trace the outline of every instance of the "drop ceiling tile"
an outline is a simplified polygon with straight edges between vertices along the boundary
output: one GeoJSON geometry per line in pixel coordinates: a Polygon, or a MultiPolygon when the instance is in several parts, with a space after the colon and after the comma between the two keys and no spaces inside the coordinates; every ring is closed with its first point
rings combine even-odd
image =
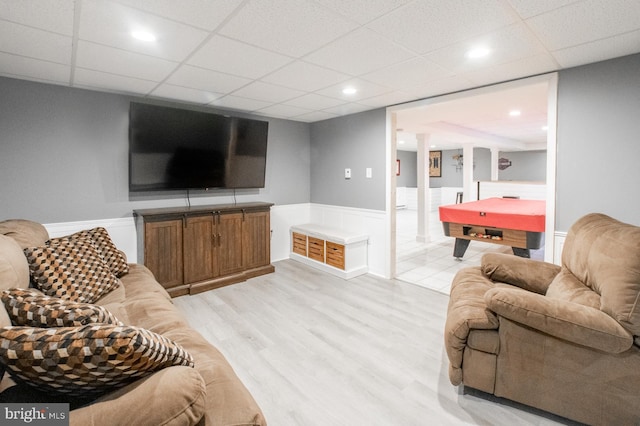
{"type": "Polygon", "coordinates": [[[167,84],[163,84],[151,91],[150,96],[183,101],[198,104],[208,104],[221,97],[223,94],[210,92],[167,84]]]}
{"type": "Polygon", "coordinates": [[[423,54],[484,33],[495,30],[515,22],[517,18],[513,10],[501,0],[487,0],[471,2],[464,0],[435,1],[430,0],[418,0],[399,8],[366,26],[417,53],[423,54]]]}
{"type": "Polygon", "coordinates": [[[233,95],[269,102],[278,103],[286,101],[293,98],[298,97],[304,94],[304,92],[258,81],[256,81],[234,92],[233,95]]]}
{"type": "Polygon", "coordinates": [[[112,91],[124,92],[140,94],[147,94],[156,86],[155,82],[117,75],[105,73],[88,69],[76,68],[74,74],[73,87],[95,88],[104,89],[112,91]]]}
{"type": "Polygon", "coordinates": [[[80,39],[165,59],[177,61],[182,61],[208,36],[207,32],[179,23],[131,8],[117,3],[104,0],[96,0],[89,2],[84,2],[82,7],[79,34],[80,39]],[[142,30],[150,32],[156,36],[156,41],[148,42],[137,40],[131,36],[131,31],[142,30]]]}
{"type": "Polygon", "coordinates": [[[401,89],[425,85],[430,81],[447,77],[449,74],[444,68],[423,57],[417,57],[407,61],[392,65],[386,68],[361,76],[364,79],[382,85],[398,89],[401,89]]]}
{"type": "Polygon", "coordinates": [[[288,65],[263,78],[262,81],[304,91],[313,91],[327,87],[349,79],[350,76],[339,72],[301,61],[296,61],[288,65]]]}
{"type": "Polygon", "coordinates": [[[319,3],[335,11],[345,17],[356,21],[361,24],[367,23],[413,0],[351,0],[347,1],[343,0],[315,0],[319,3]]]}
{"type": "Polygon", "coordinates": [[[310,93],[284,102],[285,104],[309,109],[321,110],[327,108],[334,107],[346,103],[342,100],[341,100],[320,95],[314,93],[310,93]]]}
{"type": "Polygon", "coordinates": [[[306,109],[288,105],[280,104],[276,104],[261,109],[257,111],[261,114],[282,118],[289,118],[312,112],[311,110],[306,109]]]}
{"type": "Polygon", "coordinates": [[[308,123],[320,121],[337,117],[339,115],[323,111],[315,111],[310,113],[300,115],[295,117],[294,120],[297,121],[308,122],[308,123]]]}
{"type": "Polygon", "coordinates": [[[229,74],[255,79],[259,78],[279,68],[293,60],[289,57],[259,48],[224,37],[219,36],[215,36],[203,46],[189,59],[187,63],[193,65],[229,74]]]}
{"type": "Polygon", "coordinates": [[[366,28],[362,28],[347,35],[306,56],[305,60],[322,66],[335,69],[341,72],[356,76],[377,70],[395,63],[404,61],[414,56],[412,53],[384,37],[366,28]]]}
{"type": "Polygon", "coordinates": [[[0,74],[16,78],[21,78],[25,79],[52,82],[59,84],[69,84],[71,68],[67,65],[63,65],[24,57],[5,53],[0,53],[0,74]]]}
{"type": "Polygon", "coordinates": [[[563,68],[572,67],[605,60],[637,53],[640,45],[640,31],[635,31],[604,39],[597,40],[593,42],[583,44],[552,52],[553,56],[563,68]]]}
{"type": "Polygon", "coordinates": [[[579,3],[575,3],[529,19],[526,22],[535,32],[549,50],[557,50],[590,42],[603,38],[611,37],[615,35],[640,29],[640,3],[636,0],[618,0],[612,1],[589,0],[579,3]]]}
{"type": "Polygon", "coordinates": [[[251,112],[265,107],[270,105],[272,103],[263,101],[235,96],[231,95],[227,95],[212,102],[211,105],[213,105],[234,110],[247,111],[251,112]]]}
{"type": "Polygon", "coordinates": [[[4,19],[9,21],[68,36],[73,36],[74,0],[50,0],[46,1],[30,0],[0,0],[0,19],[4,19]]]}
{"type": "Polygon", "coordinates": [[[323,110],[324,112],[339,115],[344,115],[353,114],[371,109],[370,107],[354,102],[355,103],[349,103],[334,107],[323,110]]]}
{"type": "Polygon", "coordinates": [[[471,81],[475,86],[479,86],[496,83],[539,74],[555,71],[559,69],[558,64],[550,54],[544,53],[510,62],[480,69],[464,73],[463,76],[471,81]]]}
{"type": "Polygon", "coordinates": [[[408,102],[415,100],[415,96],[399,91],[394,91],[385,94],[364,99],[357,102],[360,104],[365,105],[371,107],[385,107],[393,105],[400,104],[408,102]]]}
{"type": "Polygon", "coordinates": [[[433,81],[423,86],[407,89],[407,93],[411,94],[417,99],[426,98],[451,93],[476,87],[470,80],[462,76],[453,76],[433,81]]]}
{"type": "Polygon", "coordinates": [[[538,40],[525,25],[518,23],[470,40],[464,41],[433,52],[425,56],[429,60],[440,65],[452,74],[457,74],[487,67],[491,67],[503,63],[510,62],[530,56],[547,52],[538,40]],[[487,57],[472,59],[466,57],[466,53],[471,49],[478,47],[487,47],[491,52],[487,57]]]}
{"type": "Polygon", "coordinates": [[[537,0],[533,1],[529,0],[507,0],[522,18],[529,18],[568,5],[572,3],[576,3],[584,0],[537,0]]]}
{"type": "Polygon", "coordinates": [[[315,92],[318,94],[342,100],[346,102],[356,102],[360,100],[383,94],[392,90],[387,87],[378,85],[361,79],[352,79],[341,83],[315,92]],[[348,86],[356,89],[356,93],[352,94],[345,94],[341,91],[348,86]]]}
{"type": "Polygon", "coordinates": [[[184,65],[178,69],[167,79],[167,83],[180,86],[216,93],[228,93],[241,87],[249,83],[251,80],[244,78],[192,66],[184,65]]]}
{"type": "Polygon", "coordinates": [[[242,0],[209,1],[195,0],[180,0],[178,8],[175,0],[120,0],[118,2],[177,21],[198,27],[209,31],[213,30],[225,20],[242,2],[242,0]]]}
{"type": "Polygon", "coordinates": [[[76,60],[76,65],[82,68],[96,70],[119,75],[158,82],[166,78],[176,67],[177,63],[157,58],[84,41],[79,41],[77,49],[76,60]]]}
{"type": "Polygon", "coordinates": [[[249,2],[222,27],[220,34],[260,47],[287,55],[299,57],[319,48],[327,43],[356,28],[357,24],[311,1],[289,0],[263,0],[249,2]]]}
{"type": "Polygon", "coordinates": [[[27,57],[44,60],[61,64],[69,65],[71,61],[72,47],[72,38],[10,22],[4,21],[0,23],[0,51],[27,57]]]}

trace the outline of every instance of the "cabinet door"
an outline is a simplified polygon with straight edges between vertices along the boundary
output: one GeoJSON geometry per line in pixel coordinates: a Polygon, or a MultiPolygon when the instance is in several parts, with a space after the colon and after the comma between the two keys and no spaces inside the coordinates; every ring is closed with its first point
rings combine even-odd
{"type": "MultiPolygon", "coordinates": [[[[245,269],[250,269],[268,265],[270,264],[270,218],[269,211],[264,212],[249,212],[244,215],[243,228],[242,234],[243,238],[243,261],[245,269]]],[[[304,249],[306,254],[306,239],[304,249]]]]}
{"type": "Polygon", "coordinates": [[[217,255],[219,274],[223,276],[243,271],[242,254],[242,227],[243,213],[223,213],[218,216],[217,233],[218,244],[217,251],[217,255]]]}
{"type": "Polygon", "coordinates": [[[156,279],[165,289],[170,290],[183,285],[183,235],[182,233],[183,227],[181,218],[162,221],[144,223],[144,262],[154,275],[156,279]]]}
{"type": "Polygon", "coordinates": [[[216,259],[215,247],[217,235],[216,236],[215,221],[216,217],[212,214],[200,216],[190,216],[185,219],[185,225],[183,230],[184,240],[184,277],[185,283],[193,283],[206,280],[215,277],[219,274],[216,259]]]}

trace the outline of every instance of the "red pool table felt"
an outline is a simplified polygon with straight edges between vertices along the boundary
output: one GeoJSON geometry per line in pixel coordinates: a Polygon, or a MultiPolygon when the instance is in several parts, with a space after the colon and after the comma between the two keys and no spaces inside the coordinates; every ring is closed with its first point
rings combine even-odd
{"type": "Polygon", "coordinates": [[[537,232],[545,232],[545,222],[546,202],[542,200],[530,200],[506,198],[489,198],[487,199],[439,207],[440,222],[459,223],[473,225],[537,232]]]}

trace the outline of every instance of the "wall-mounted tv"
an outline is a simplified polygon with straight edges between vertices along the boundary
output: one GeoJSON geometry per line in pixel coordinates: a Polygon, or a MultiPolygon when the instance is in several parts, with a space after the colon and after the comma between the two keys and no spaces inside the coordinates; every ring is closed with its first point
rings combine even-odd
{"type": "Polygon", "coordinates": [[[129,141],[129,190],[133,192],[167,190],[229,188],[263,188],[265,179],[268,127],[269,122],[142,103],[130,102],[129,141]]]}

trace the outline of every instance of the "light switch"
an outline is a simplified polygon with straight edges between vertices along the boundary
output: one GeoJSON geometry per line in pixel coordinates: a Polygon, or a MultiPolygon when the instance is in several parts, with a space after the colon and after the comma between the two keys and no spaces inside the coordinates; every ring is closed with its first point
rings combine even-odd
{"type": "Polygon", "coordinates": [[[366,178],[372,178],[372,168],[366,168],[366,178]]]}
{"type": "Polygon", "coordinates": [[[351,170],[350,168],[346,168],[345,171],[345,179],[350,179],[351,177],[351,170]]]}

